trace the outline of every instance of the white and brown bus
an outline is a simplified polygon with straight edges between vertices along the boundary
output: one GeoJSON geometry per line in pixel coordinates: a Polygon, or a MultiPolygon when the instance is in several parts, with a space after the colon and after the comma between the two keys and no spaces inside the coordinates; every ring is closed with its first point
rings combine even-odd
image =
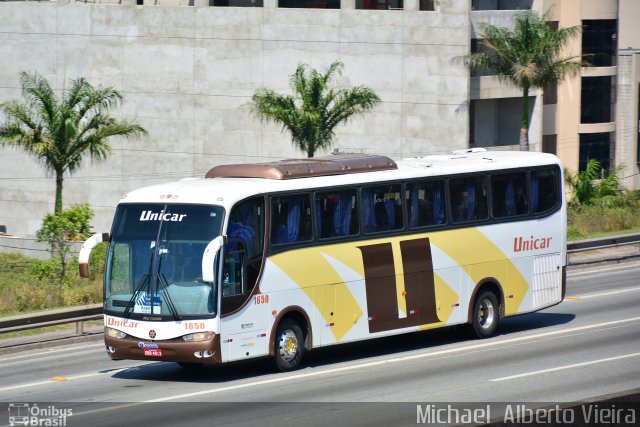
{"type": "Polygon", "coordinates": [[[104,290],[105,345],[111,358],[174,361],[184,365],[218,363],[270,356],[281,371],[298,367],[306,350],[335,344],[466,323],[481,338],[494,334],[501,318],[535,311],[560,303],[564,295],[566,252],[566,215],[561,164],[553,154],[486,151],[477,149],[396,162],[384,156],[338,156],[213,167],[203,179],[190,179],[143,188],[127,194],[118,205],[110,234],[95,235],[84,244],[80,256],[81,272],[88,273],[88,254],[99,241],[109,241],[104,290]]]}

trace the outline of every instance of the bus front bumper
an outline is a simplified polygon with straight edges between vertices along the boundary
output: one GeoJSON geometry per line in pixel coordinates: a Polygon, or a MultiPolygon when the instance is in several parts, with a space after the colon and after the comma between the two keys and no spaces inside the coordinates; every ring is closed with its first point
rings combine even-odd
{"type": "Polygon", "coordinates": [[[214,333],[212,339],[196,342],[180,342],[176,339],[168,340],[143,340],[128,336],[125,338],[116,338],[105,335],[105,344],[107,352],[112,360],[117,360],[122,359],[179,362],[183,363],[206,364],[216,364],[222,362],[221,357],[220,336],[214,333]]]}

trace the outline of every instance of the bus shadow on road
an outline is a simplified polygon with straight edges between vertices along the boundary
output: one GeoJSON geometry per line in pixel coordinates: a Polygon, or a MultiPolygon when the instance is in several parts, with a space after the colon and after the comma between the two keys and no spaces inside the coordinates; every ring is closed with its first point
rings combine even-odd
{"type": "MultiPolygon", "coordinates": [[[[338,363],[368,358],[393,355],[408,352],[436,348],[459,343],[478,341],[473,338],[468,325],[458,325],[456,326],[412,333],[318,349],[306,354],[306,366],[321,367],[338,363]]],[[[575,314],[537,312],[529,314],[502,319],[497,336],[506,336],[517,333],[531,331],[569,323],[575,319],[575,314]]]]}
{"type": "MultiPolygon", "coordinates": [[[[332,365],[377,357],[381,357],[474,341],[466,325],[457,326],[417,332],[344,344],[316,349],[306,354],[302,369],[308,368],[312,369],[333,367],[332,365]]],[[[116,372],[111,377],[115,379],[145,381],[162,381],[184,383],[223,384],[228,382],[250,378],[255,379],[276,374],[270,359],[254,359],[221,365],[186,368],[171,362],[161,362],[142,365],[116,372]]],[[[502,319],[498,336],[507,336],[518,333],[535,331],[540,329],[567,324],[576,319],[574,314],[538,312],[502,319]]],[[[123,387],[132,387],[136,385],[126,385],[123,387]]]]}
{"type": "Polygon", "coordinates": [[[571,322],[576,318],[575,314],[561,313],[553,313],[537,312],[503,319],[502,320],[500,326],[500,335],[507,335],[511,333],[526,331],[531,331],[543,328],[567,324],[571,322]]]}

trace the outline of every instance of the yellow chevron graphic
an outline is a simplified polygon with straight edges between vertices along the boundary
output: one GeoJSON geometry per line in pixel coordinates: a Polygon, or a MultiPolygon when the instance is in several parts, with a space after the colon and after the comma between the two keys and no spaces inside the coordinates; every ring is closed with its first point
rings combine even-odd
{"type": "Polygon", "coordinates": [[[502,286],[505,296],[505,315],[513,314],[517,312],[529,288],[527,281],[503,252],[488,238],[476,228],[449,230],[445,232],[435,233],[429,236],[432,244],[438,247],[462,267],[468,267],[468,272],[471,278],[476,284],[483,279],[492,277],[498,280],[502,286]],[[513,295],[513,298],[506,298],[509,295],[513,295]]]}
{"type": "MultiPolygon", "coordinates": [[[[354,256],[361,257],[356,245],[351,244],[349,248],[346,244],[329,247],[303,249],[291,251],[271,257],[271,261],[284,271],[307,295],[313,302],[327,323],[335,323],[330,329],[338,342],[363,315],[359,305],[339,274],[321,254],[324,252],[351,268],[355,264],[354,256]],[[314,292],[314,287],[332,285],[335,291],[335,298],[323,298],[323,291],[314,292]]],[[[364,277],[362,262],[361,260],[359,269],[352,268],[364,277]]]]}

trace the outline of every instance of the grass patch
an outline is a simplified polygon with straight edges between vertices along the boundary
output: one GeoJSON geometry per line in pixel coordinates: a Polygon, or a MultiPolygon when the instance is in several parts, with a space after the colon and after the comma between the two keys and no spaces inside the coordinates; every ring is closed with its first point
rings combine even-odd
{"type": "Polygon", "coordinates": [[[567,234],[568,240],[574,240],[595,237],[600,237],[614,234],[629,233],[635,231],[640,230],[640,207],[635,206],[631,207],[607,207],[593,205],[589,206],[583,206],[573,207],[568,210],[568,227],[567,234]]]}
{"type": "Polygon", "coordinates": [[[68,267],[68,279],[62,284],[58,284],[52,279],[42,274],[42,262],[16,253],[0,253],[0,317],[23,314],[35,311],[96,303],[102,303],[102,286],[104,263],[104,256],[106,252],[106,245],[103,245],[92,252],[92,277],[88,279],[81,279],[78,273],[77,262],[70,261],[68,267]]]}

